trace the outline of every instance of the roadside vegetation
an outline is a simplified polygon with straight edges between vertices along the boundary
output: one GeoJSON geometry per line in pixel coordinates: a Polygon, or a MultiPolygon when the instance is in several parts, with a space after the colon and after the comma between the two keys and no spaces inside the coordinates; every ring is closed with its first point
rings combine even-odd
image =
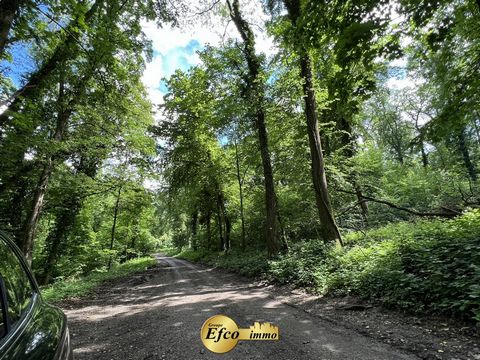
{"type": "Polygon", "coordinates": [[[44,299],[50,302],[56,302],[68,299],[87,296],[93,290],[104,282],[110,280],[116,279],[147,270],[147,269],[156,265],[157,263],[156,259],[152,257],[142,257],[140,258],[132,259],[122,264],[114,266],[110,271],[105,270],[93,272],[88,275],[60,280],[51,285],[41,287],[41,292],[44,299]]]}
{"type": "Polygon", "coordinates": [[[252,251],[244,252],[236,250],[229,253],[172,249],[166,250],[167,254],[195,262],[200,262],[252,277],[262,278],[278,284],[288,284],[304,288],[314,293],[336,296],[355,295],[389,307],[417,313],[440,313],[480,321],[480,211],[476,210],[450,221],[422,221],[397,223],[364,232],[352,232],[345,237],[345,248],[327,246],[321,241],[300,242],[295,244],[288,253],[269,260],[264,253],[252,251]]]}

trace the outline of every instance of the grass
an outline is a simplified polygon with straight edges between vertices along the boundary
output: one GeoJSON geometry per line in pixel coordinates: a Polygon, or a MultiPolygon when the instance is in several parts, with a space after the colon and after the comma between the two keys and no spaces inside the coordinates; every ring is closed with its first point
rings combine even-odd
{"type": "Polygon", "coordinates": [[[49,302],[57,302],[68,298],[77,297],[82,297],[88,295],[92,290],[105,281],[123,277],[132,274],[139,272],[144,271],[148,268],[156,265],[156,260],[152,257],[143,257],[139,258],[133,259],[114,267],[109,271],[95,272],[84,277],[68,279],[54,283],[51,285],[41,288],[41,292],[44,299],[49,302]]]}
{"type": "Polygon", "coordinates": [[[249,277],[256,277],[265,275],[268,270],[268,259],[265,252],[262,250],[248,250],[244,252],[239,250],[234,249],[227,253],[214,251],[185,249],[166,248],[161,250],[161,252],[168,256],[172,256],[193,262],[198,262],[230,271],[249,277]]]}

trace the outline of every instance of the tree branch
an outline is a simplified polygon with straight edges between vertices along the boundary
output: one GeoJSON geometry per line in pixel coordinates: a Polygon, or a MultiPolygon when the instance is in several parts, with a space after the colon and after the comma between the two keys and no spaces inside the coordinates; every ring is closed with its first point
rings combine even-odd
{"type": "MultiPolygon", "coordinates": [[[[394,209],[402,211],[421,217],[436,217],[453,218],[462,214],[460,212],[449,208],[441,207],[446,211],[442,212],[422,212],[412,209],[407,208],[400,205],[395,204],[389,201],[381,199],[377,199],[363,194],[359,196],[365,200],[381,204],[386,205],[394,209]]],[[[358,196],[358,194],[352,191],[345,190],[341,189],[334,189],[340,192],[358,196]]]]}

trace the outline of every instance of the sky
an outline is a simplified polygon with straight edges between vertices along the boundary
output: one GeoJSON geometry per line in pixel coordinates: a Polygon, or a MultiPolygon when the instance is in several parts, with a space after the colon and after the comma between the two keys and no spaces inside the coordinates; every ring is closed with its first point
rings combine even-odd
{"type": "MultiPolygon", "coordinates": [[[[211,13],[208,19],[199,19],[192,15],[185,20],[180,27],[173,28],[169,26],[158,28],[154,22],[142,22],[142,28],[147,38],[151,40],[154,53],[152,61],[147,64],[142,80],[148,91],[149,97],[154,105],[162,104],[163,98],[167,91],[163,78],[169,78],[177,69],[186,70],[200,62],[198,51],[202,50],[206,45],[218,46],[230,39],[239,39],[239,35],[233,23],[211,13]]],[[[275,46],[272,38],[267,36],[263,26],[267,17],[261,10],[256,0],[244,2],[244,14],[251,23],[256,36],[256,50],[271,56],[275,51],[275,46]]]]}
{"type": "MultiPolygon", "coordinates": [[[[163,104],[163,97],[168,91],[164,79],[168,78],[178,69],[185,71],[200,62],[198,51],[202,50],[207,44],[217,46],[231,38],[239,39],[239,35],[233,23],[210,12],[208,18],[199,19],[193,15],[184,20],[180,26],[174,28],[167,26],[160,28],[153,22],[142,22],[142,28],[146,36],[152,41],[153,55],[152,60],[146,64],[146,68],[142,80],[147,90],[150,101],[155,105],[163,104]]],[[[268,15],[260,11],[261,7],[256,0],[250,0],[242,3],[244,15],[253,26],[256,37],[256,50],[272,56],[275,52],[275,46],[272,38],[268,37],[263,27],[268,15]]],[[[28,48],[24,45],[20,44],[12,49],[13,61],[9,63],[2,61],[0,65],[5,74],[13,80],[14,85],[19,86],[25,76],[32,72],[35,67],[33,61],[28,53],[28,48]]],[[[389,79],[387,85],[392,88],[402,89],[406,87],[414,85],[409,77],[396,76],[389,79]]],[[[404,67],[406,64],[404,58],[396,61],[392,66],[404,67]]]]}
{"type": "MultiPolygon", "coordinates": [[[[168,78],[178,69],[185,71],[200,62],[198,51],[203,49],[206,45],[219,46],[223,42],[231,38],[239,39],[238,33],[233,23],[226,23],[217,17],[211,20],[210,24],[206,25],[198,21],[191,22],[186,26],[182,26],[182,29],[168,27],[158,28],[154,22],[142,24],[143,31],[152,42],[154,52],[152,61],[147,64],[142,80],[147,89],[151,102],[155,105],[163,104],[163,97],[168,90],[163,79],[168,78]]],[[[267,18],[266,14],[260,13],[255,5],[256,1],[249,1],[249,8],[244,9],[250,22],[255,24],[253,28],[256,36],[256,48],[258,52],[262,52],[269,56],[275,54],[275,46],[272,38],[268,37],[262,26],[267,18]]],[[[399,71],[386,82],[388,87],[394,89],[402,89],[415,86],[414,82],[408,75],[406,71],[399,71]]],[[[406,59],[397,59],[389,65],[398,69],[406,68],[406,59]]]]}

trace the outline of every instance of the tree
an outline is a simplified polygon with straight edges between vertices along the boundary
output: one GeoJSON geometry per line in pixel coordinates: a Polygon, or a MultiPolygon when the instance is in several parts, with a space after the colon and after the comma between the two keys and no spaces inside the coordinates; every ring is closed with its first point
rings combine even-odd
{"type": "Polygon", "coordinates": [[[243,44],[243,51],[248,67],[249,74],[245,76],[246,86],[248,90],[248,100],[251,101],[255,119],[255,125],[257,130],[264,175],[266,215],[266,223],[265,221],[266,234],[265,238],[269,254],[275,254],[288,248],[285,239],[281,240],[279,234],[278,206],[273,177],[273,173],[268,145],[268,137],[265,122],[265,114],[264,103],[265,99],[264,80],[261,73],[262,71],[261,59],[255,52],[255,39],[254,34],[249,25],[242,16],[238,0],[227,0],[227,4],[230,12],[230,16],[242,38],[243,44]]]}
{"type": "MultiPolygon", "coordinates": [[[[313,80],[312,63],[307,47],[300,41],[296,47],[300,60],[301,76],[304,82],[303,87],[305,106],[305,116],[307,124],[307,130],[309,141],[311,160],[311,170],[316,202],[319,215],[322,226],[322,230],[321,234],[325,241],[337,241],[342,245],[342,240],[332,210],[325,171],[325,162],[323,154],[322,143],[319,130],[316,99],[313,80]]],[[[296,34],[302,31],[299,27],[301,12],[300,0],[285,0],[284,2],[289,14],[289,17],[296,34]]]]}

